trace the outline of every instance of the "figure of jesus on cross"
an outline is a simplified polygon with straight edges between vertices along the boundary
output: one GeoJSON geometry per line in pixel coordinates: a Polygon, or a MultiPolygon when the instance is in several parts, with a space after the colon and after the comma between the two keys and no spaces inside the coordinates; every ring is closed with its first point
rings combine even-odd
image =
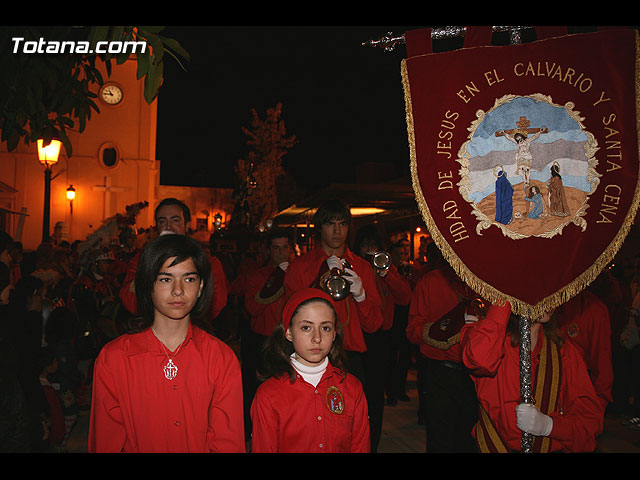
{"type": "Polygon", "coordinates": [[[531,122],[525,117],[520,117],[520,119],[516,124],[517,128],[508,130],[501,130],[495,133],[496,137],[503,136],[517,145],[516,159],[517,168],[516,173],[520,172],[524,179],[525,185],[528,186],[530,182],[530,171],[532,164],[532,156],[530,148],[531,143],[539,137],[543,133],[548,133],[547,127],[537,128],[529,128],[531,122]],[[529,137],[530,133],[533,136],[529,137]]]}

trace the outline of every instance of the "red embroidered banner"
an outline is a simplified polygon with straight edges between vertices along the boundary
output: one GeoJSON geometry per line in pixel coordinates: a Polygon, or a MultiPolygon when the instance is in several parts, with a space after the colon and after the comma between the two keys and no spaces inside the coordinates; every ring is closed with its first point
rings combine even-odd
{"type": "Polygon", "coordinates": [[[432,237],[454,269],[467,284],[490,301],[509,300],[516,313],[534,318],[561,304],[587,286],[616,255],[634,219],[638,205],[638,175],[639,171],[637,95],[638,37],[634,29],[615,29],[543,39],[520,45],[471,47],[444,53],[429,53],[431,37],[428,29],[406,33],[408,56],[402,63],[413,184],[419,208],[432,237]]]}

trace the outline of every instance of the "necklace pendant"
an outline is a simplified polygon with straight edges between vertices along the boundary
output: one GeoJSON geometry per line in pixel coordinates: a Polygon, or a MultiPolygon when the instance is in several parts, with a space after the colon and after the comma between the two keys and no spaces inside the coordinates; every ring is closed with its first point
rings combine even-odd
{"type": "Polygon", "coordinates": [[[178,370],[177,366],[173,363],[172,359],[169,359],[167,364],[163,367],[165,378],[169,380],[173,380],[177,375],[178,370]]]}

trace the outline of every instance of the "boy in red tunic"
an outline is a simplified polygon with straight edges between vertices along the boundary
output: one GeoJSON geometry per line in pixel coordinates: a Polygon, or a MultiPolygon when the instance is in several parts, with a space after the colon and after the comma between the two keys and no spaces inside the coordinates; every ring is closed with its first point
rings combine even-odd
{"type": "Polygon", "coordinates": [[[135,283],[140,308],[145,321],[139,332],[120,336],[103,347],[95,363],[92,404],[88,448],[89,452],[245,452],[240,365],[231,348],[195,325],[207,317],[212,293],[210,264],[207,256],[195,241],[184,235],[166,235],[154,239],[142,250],[135,283]]]}
{"type": "Polygon", "coordinates": [[[350,372],[360,379],[364,378],[363,354],[367,349],[363,332],[372,333],[378,331],[383,325],[382,305],[376,284],[373,268],[369,262],[351,252],[347,245],[347,240],[351,218],[350,208],[339,200],[330,200],[318,208],[313,220],[314,227],[318,235],[318,245],[305,254],[292,260],[285,274],[285,287],[289,293],[310,287],[320,288],[323,279],[327,277],[332,268],[337,265],[346,272],[345,277],[350,284],[350,293],[347,297],[335,302],[336,311],[344,333],[344,348],[349,358],[350,372]],[[343,269],[346,260],[349,266],[343,269]]]}
{"type": "MultiPolygon", "coordinates": [[[[159,236],[169,234],[186,235],[191,217],[189,206],[174,198],[166,198],[161,201],[156,208],[154,215],[156,223],[156,229],[159,236]]],[[[228,290],[227,282],[221,262],[217,257],[208,255],[213,279],[213,296],[207,320],[211,326],[212,322],[226,306],[228,290]]],[[[136,271],[140,256],[140,249],[129,261],[125,277],[120,288],[119,295],[123,305],[132,315],[139,315],[138,303],[136,298],[135,283],[136,271]]]]}
{"type": "Polygon", "coordinates": [[[264,343],[281,321],[282,312],[287,299],[284,284],[285,273],[291,258],[291,243],[287,231],[276,229],[267,234],[266,245],[269,256],[268,262],[263,266],[247,273],[244,295],[244,307],[249,317],[249,325],[244,330],[241,336],[241,349],[243,380],[243,389],[245,400],[245,426],[249,435],[251,423],[250,416],[250,407],[258,385],[257,372],[262,364],[262,351],[264,343]]]}

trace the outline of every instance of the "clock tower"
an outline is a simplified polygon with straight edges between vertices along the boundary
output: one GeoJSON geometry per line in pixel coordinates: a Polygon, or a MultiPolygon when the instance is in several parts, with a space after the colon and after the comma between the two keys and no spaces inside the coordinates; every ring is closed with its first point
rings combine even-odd
{"type": "MultiPolygon", "coordinates": [[[[51,236],[55,231],[56,240],[85,240],[90,233],[100,227],[104,220],[124,212],[127,206],[146,201],[150,204],[136,217],[136,227],[146,227],[153,225],[153,207],[156,202],[160,163],[156,160],[157,99],[149,105],[144,99],[144,82],[136,78],[137,63],[134,58],[119,65],[113,64],[110,77],[102,67],[104,85],[95,91],[99,113],[92,111],[84,132],[68,131],[73,148],[72,156],[68,157],[62,148],[58,163],[53,167],[50,198],[51,236]],[[76,190],[73,204],[65,195],[71,185],[76,190]]],[[[0,185],[4,185],[7,192],[0,199],[0,213],[3,217],[4,229],[16,239],[22,241],[25,249],[35,249],[41,240],[44,196],[44,170],[38,159],[35,145],[26,146],[21,142],[14,152],[7,152],[5,144],[0,145],[0,185]]]]}

